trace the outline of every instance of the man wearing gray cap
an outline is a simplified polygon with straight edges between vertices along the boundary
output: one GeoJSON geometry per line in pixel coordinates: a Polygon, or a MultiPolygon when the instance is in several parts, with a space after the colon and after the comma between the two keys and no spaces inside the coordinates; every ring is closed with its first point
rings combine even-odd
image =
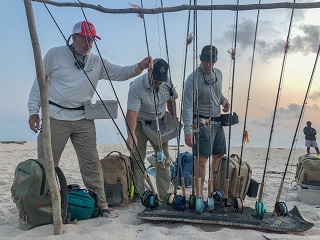
{"type": "MultiPolygon", "coordinates": [[[[149,141],[156,154],[159,150],[159,146],[153,142],[145,133],[143,129],[143,125],[152,125],[158,117],[159,125],[165,125],[166,107],[172,117],[176,113],[175,100],[178,96],[176,92],[168,78],[168,63],[162,59],[155,59],[153,63],[153,69],[147,73],[137,78],[131,83],[128,95],[126,119],[128,126],[128,133],[127,146],[141,166],[145,162],[147,142],[149,141]]],[[[156,173],[156,182],[158,193],[161,198],[165,198],[170,189],[170,158],[168,150],[168,141],[162,144],[165,160],[164,164],[155,163],[156,173]]],[[[134,172],[136,192],[142,194],[145,190],[145,183],[143,173],[135,160],[134,162],[134,172]]]]}
{"type": "MultiPolygon", "coordinates": [[[[200,175],[202,183],[200,191],[200,195],[203,199],[203,188],[206,172],[206,166],[208,158],[211,155],[212,162],[211,167],[213,168],[215,161],[226,153],[226,144],[224,132],[220,119],[221,107],[223,112],[228,112],[230,107],[229,103],[222,93],[222,74],[220,70],[214,67],[217,60],[218,51],[215,46],[208,45],[203,48],[200,57],[201,65],[189,75],[185,83],[184,91],[183,110],[183,120],[184,126],[185,142],[189,147],[193,147],[195,156],[200,156],[195,158],[195,166],[194,173],[198,173],[198,161],[200,165],[200,175]],[[194,136],[199,136],[199,139],[194,140],[194,136]],[[199,129],[195,129],[197,125],[199,125],[199,129]],[[199,134],[194,133],[200,130],[199,134]],[[196,123],[199,118],[199,124],[196,123]]],[[[196,176],[196,184],[198,179],[196,176]]]]}
{"type": "MultiPolygon", "coordinates": [[[[50,81],[49,90],[49,109],[53,158],[55,166],[58,166],[63,151],[67,142],[70,138],[77,154],[81,174],[85,187],[97,195],[97,204],[103,217],[117,217],[116,212],[109,208],[106,199],[104,188],[103,174],[96,146],[96,131],[94,121],[86,119],[83,103],[92,99],[99,80],[104,79],[109,79],[115,81],[122,81],[127,80],[138,75],[149,66],[149,58],[145,58],[140,62],[131,66],[121,66],[115,65],[104,59],[100,59],[100,57],[91,53],[92,46],[95,39],[100,39],[93,24],[89,22],[83,21],[75,24],[73,28],[73,32],[69,39],[72,38],[72,43],[70,46],[68,41],[66,46],[57,47],[50,49],[44,58],[43,63],[46,76],[50,81]]],[[[29,97],[28,105],[29,113],[29,123],[30,129],[36,133],[40,130],[40,120],[39,114],[40,108],[40,93],[38,84],[36,79],[32,87],[29,97]]],[[[45,157],[43,146],[43,133],[40,131],[38,138],[38,159],[44,159],[45,157]]]]}

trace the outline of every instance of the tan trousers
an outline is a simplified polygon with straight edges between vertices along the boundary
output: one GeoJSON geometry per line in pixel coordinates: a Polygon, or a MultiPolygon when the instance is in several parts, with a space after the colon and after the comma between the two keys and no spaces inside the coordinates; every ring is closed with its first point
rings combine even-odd
{"type": "MultiPolygon", "coordinates": [[[[171,160],[168,149],[168,142],[162,145],[163,150],[166,157],[166,162],[164,170],[156,164],[155,168],[156,172],[156,184],[158,195],[162,198],[166,198],[166,196],[170,191],[170,182],[171,178],[170,171],[170,166],[171,160]]],[[[159,147],[152,143],[144,133],[142,129],[142,122],[137,122],[136,130],[135,133],[137,138],[138,146],[138,151],[141,157],[141,159],[136,151],[134,154],[134,157],[139,163],[141,167],[144,166],[144,160],[146,157],[146,153],[147,143],[149,140],[156,154],[159,150],[159,147]]],[[[134,175],[134,179],[136,191],[141,194],[145,191],[145,180],[143,174],[138,165],[136,161],[133,158],[134,175]]]]}
{"type": "MultiPolygon", "coordinates": [[[[97,194],[97,204],[100,209],[108,207],[108,203],[106,201],[104,186],[103,174],[96,145],[96,133],[94,121],[84,119],[76,121],[67,121],[57,120],[50,118],[51,131],[51,135],[53,158],[55,166],[58,166],[62,153],[69,138],[70,138],[76,152],[79,164],[81,174],[85,187],[89,190],[97,194]]],[[[43,144],[43,135],[41,131],[38,137],[38,159],[45,159],[43,144]]]]}

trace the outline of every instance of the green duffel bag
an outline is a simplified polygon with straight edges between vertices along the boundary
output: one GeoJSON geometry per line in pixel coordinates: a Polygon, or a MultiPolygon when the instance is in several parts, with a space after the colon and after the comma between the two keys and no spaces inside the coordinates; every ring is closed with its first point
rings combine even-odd
{"type": "Polygon", "coordinates": [[[70,184],[72,185],[68,185],[68,217],[72,220],[85,220],[93,217],[97,217],[98,211],[95,203],[95,199],[90,195],[88,190],[79,188],[79,185],[75,184],[70,184]]]}

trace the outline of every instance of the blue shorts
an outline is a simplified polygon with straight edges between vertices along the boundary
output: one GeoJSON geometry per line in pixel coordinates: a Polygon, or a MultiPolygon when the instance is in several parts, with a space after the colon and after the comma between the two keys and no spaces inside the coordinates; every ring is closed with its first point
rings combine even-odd
{"type": "Polygon", "coordinates": [[[224,131],[222,126],[221,123],[216,123],[211,125],[211,140],[210,139],[210,132],[208,128],[202,123],[201,123],[199,127],[200,129],[199,136],[199,140],[198,142],[197,139],[197,134],[195,134],[196,136],[196,142],[194,145],[194,153],[197,157],[198,151],[198,143],[199,141],[199,155],[202,156],[208,157],[211,155],[222,155],[226,154],[226,141],[224,131]],[[210,141],[211,141],[211,145],[210,146],[210,141]]]}

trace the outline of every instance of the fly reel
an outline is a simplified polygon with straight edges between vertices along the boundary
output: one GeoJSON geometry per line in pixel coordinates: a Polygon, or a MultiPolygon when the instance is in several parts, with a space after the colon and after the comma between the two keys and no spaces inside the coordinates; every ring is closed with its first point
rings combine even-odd
{"type": "Polygon", "coordinates": [[[173,193],[172,193],[168,195],[167,201],[167,205],[171,205],[174,209],[179,210],[184,210],[186,202],[186,198],[184,196],[180,195],[176,195],[173,193]]]}
{"type": "Polygon", "coordinates": [[[223,202],[224,196],[224,192],[222,190],[219,189],[215,190],[212,194],[212,196],[215,202],[219,204],[221,204],[223,202]]]}
{"type": "Polygon", "coordinates": [[[202,199],[200,198],[196,198],[195,209],[196,214],[201,214],[204,208],[204,203],[202,199]]]}
{"type": "Polygon", "coordinates": [[[213,197],[209,197],[207,200],[207,207],[209,212],[215,211],[214,210],[214,201],[213,197]]]}
{"type": "Polygon", "coordinates": [[[255,217],[262,219],[263,219],[264,215],[265,212],[266,214],[266,210],[264,206],[264,202],[259,202],[257,201],[255,205],[255,217]]]}
{"type": "Polygon", "coordinates": [[[288,212],[288,210],[287,205],[283,202],[276,202],[275,205],[275,214],[276,212],[277,216],[281,217],[279,216],[287,216],[288,212]]]}
{"type": "Polygon", "coordinates": [[[195,208],[196,201],[196,197],[193,193],[193,195],[190,195],[189,198],[189,210],[194,210],[195,208]]]}
{"type": "Polygon", "coordinates": [[[146,191],[142,194],[141,201],[143,206],[147,208],[152,208],[150,209],[157,208],[159,206],[159,202],[157,194],[154,195],[152,192],[153,191],[148,190],[146,191]]]}

